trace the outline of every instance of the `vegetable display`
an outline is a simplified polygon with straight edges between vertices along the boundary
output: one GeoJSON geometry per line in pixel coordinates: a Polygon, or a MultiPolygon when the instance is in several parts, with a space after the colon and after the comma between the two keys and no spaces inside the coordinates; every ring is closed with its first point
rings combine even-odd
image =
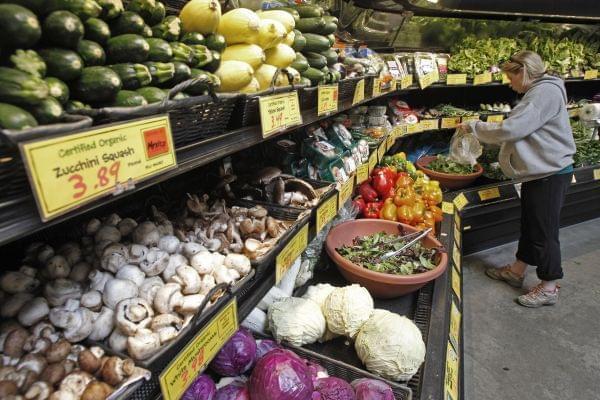
{"type": "Polygon", "coordinates": [[[212,379],[208,375],[202,374],[196,378],[184,393],[181,398],[183,400],[195,400],[200,399],[213,400],[215,396],[217,391],[216,386],[212,379]]]}
{"type": "Polygon", "coordinates": [[[408,275],[426,272],[436,267],[435,257],[438,252],[434,249],[429,249],[423,246],[418,242],[398,255],[382,260],[381,256],[388,252],[398,250],[404,246],[407,242],[399,239],[398,235],[387,234],[382,232],[371,235],[362,237],[356,237],[353,241],[352,245],[346,245],[336,249],[342,256],[355,264],[373,271],[401,275],[408,275]]]}
{"type": "Polygon", "coordinates": [[[467,164],[462,164],[458,163],[443,155],[438,155],[436,159],[432,161],[428,164],[427,168],[435,171],[449,174],[464,175],[471,174],[475,172],[475,167],[467,164]]]}
{"type": "Polygon", "coordinates": [[[235,333],[225,345],[221,349],[217,355],[210,364],[210,368],[217,373],[223,376],[237,376],[242,374],[249,370],[253,364],[256,356],[257,349],[255,341],[250,332],[242,328],[235,333]]]}
{"type": "Polygon", "coordinates": [[[576,152],[574,156],[574,166],[579,167],[600,164],[600,141],[596,139],[592,138],[592,129],[587,127],[580,121],[571,120],[571,126],[576,145],[576,152]]]}
{"type": "Polygon", "coordinates": [[[320,339],[325,334],[326,326],[326,322],[320,307],[317,303],[303,298],[289,297],[276,302],[269,307],[268,314],[269,325],[276,340],[280,341],[284,340],[289,343],[299,346],[306,344],[313,343],[320,339]]]}

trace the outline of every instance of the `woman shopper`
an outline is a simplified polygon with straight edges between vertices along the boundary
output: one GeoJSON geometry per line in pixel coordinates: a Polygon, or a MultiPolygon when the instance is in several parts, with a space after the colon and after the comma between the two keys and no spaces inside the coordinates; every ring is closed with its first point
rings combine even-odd
{"type": "Polygon", "coordinates": [[[499,268],[488,268],[485,273],[491,278],[503,281],[514,287],[522,287],[527,265],[537,266],[537,275],[541,282],[528,293],[517,297],[518,303],[529,308],[555,304],[558,299],[559,287],[556,282],[563,277],[559,238],[559,224],[562,205],[573,175],[573,156],[576,149],[566,108],[567,98],[564,82],[559,78],[546,74],[545,66],[540,56],[533,51],[520,51],[514,55],[501,67],[508,77],[511,89],[524,95],[519,103],[502,123],[498,124],[475,121],[460,126],[463,131],[471,132],[483,143],[500,145],[499,161],[502,171],[511,178],[524,180],[521,187],[521,234],[515,261],[510,265],[499,268]]]}

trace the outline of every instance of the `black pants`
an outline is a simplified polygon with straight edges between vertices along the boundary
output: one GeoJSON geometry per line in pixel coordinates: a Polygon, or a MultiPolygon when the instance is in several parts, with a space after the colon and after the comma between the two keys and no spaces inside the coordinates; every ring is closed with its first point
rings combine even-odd
{"type": "Polygon", "coordinates": [[[560,215],[566,193],[572,179],[572,173],[554,175],[544,178],[523,183],[521,189],[521,231],[516,258],[530,265],[537,266],[537,275],[540,280],[550,281],[563,278],[559,237],[559,231],[560,215]]]}

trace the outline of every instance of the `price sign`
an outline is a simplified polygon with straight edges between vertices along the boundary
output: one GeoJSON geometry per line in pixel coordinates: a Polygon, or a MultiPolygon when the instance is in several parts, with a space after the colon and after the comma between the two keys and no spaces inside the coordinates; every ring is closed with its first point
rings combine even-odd
{"type": "Polygon", "coordinates": [[[332,85],[318,85],[318,116],[326,115],[338,111],[338,84],[334,84],[332,85]]]}
{"type": "Polygon", "coordinates": [[[496,114],[498,115],[491,115],[487,116],[487,122],[496,123],[501,123],[504,119],[504,115],[500,114],[496,114]]]}
{"type": "Polygon", "coordinates": [[[459,301],[460,301],[461,297],[460,274],[455,268],[451,268],[451,275],[452,286],[453,290],[459,301]]]}
{"type": "Polygon", "coordinates": [[[474,76],[474,80],[473,85],[478,85],[487,84],[492,82],[492,76],[491,72],[484,72],[486,73],[479,74],[474,76]]]}
{"type": "Polygon", "coordinates": [[[354,187],[354,176],[351,176],[351,177],[341,184],[340,190],[338,194],[338,210],[342,208],[346,202],[352,195],[354,187]]]}
{"type": "Polygon", "coordinates": [[[598,77],[598,71],[597,69],[593,69],[591,70],[586,70],[584,73],[584,80],[588,80],[597,79],[598,77]]]}
{"type": "Polygon", "coordinates": [[[380,143],[380,144],[377,151],[377,156],[380,163],[382,161],[384,156],[385,156],[386,150],[386,140],[385,140],[380,143]]]}
{"type": "Polygon", "coordinates": [[[594,180],[600,180],[600,169],[594,169],[593,172],[593,176],[594,180]]]}
{"type": "Polygon", "coordinates": [[[378,156],[376,151],[374,151],[370,154],[368,162],[368,170],[369,174],[371,173],[376,166],[377,164],[377,158],[378,156]]]}
{"type": "Polygon", "coordinates": [[[458,273],[460,273],[461,269],[461,254],[456,243],[455,243],[453,247],[452,256],[453,261],[456,268],[458,273]]]}
{"type": "Polygon", "coordinates": [[[372,91],[372,97],[376,97],[381,95],[381,86],[382,80],[379,78],[375,78],[374,81],[372,91]]]}
{"type": "Polygon", "coordinates": [[[422,132],[422,127],[420,123],[414,123],[416,124],[411,124],[407,125],[406,130],[407,134],[413,134],[417,133],[422,132]]]}
{"type": "Polygon", "coordinates": [[[355,89],[354,94],[352,105],[354,106],[354,105],[363,101],[365,96],[364,89],[365,83],[364,79],[361,79],[361,80],[357,82],[355,89]]]}
{"type": "Polygon", "coordinates": [[[453,201],[454,205],[458,211],[461,211],[468,203],[468,201],[464,194],[465,193],[460,193],[459,195],[455,197],[453,201]]]}
{"type": "Polygon", "coordinates": [[[388,150],[392,148],[395,142],[396,138],[395,132],[393,130],[388,136],[386,140],[386,149],[388,150]]]}
{"type": "Polygon", "coordinates": [[[42,220],[46,221],[75,209],[100,197],[121,192],[139,182],[176,167],[176,159],[168,115],[159,116],[100,128],[54,138],[31,141],[19,144],[30,182],[42,220]]]}
{"type": "Polygon", "coordinates": [[[449,338],[451,342],[455,349],[459,349],[460,333],[460,327],[462,315],[454,301],[452,301],[451,306],[450,315],[449,338]]]}
{"type": "Polygon", "coordinates": [[[435,130],[439,129],[439,120],[437,119],[425,119],[427,120],[422,120],[420,121],[421,129],[422,131],[435,130]]]}
{"type": "Polygon", "coordinates": [[[442,201],[442,209],[443,213],[449,214],[453,214],[454,212],[454,208],[453,203],[448,202],[444,201],[443,203],[442,201]]]}
{"type": "Polygon", "coordinates": [[[439,74],[437,70],[434,71],[429,73],[421,77],[419,77],[419,86],[423,89],[424,89],[431,85],[439,80],[439,74]]]}
{"type": "Polygon", "coordinates": [[[502,84],[510,84],[510,81],[508,77],[505,73],[502,73],[502,84]]]}
{"type": "Polygon", "coordinates": [[[392,130],[391,135],[394,139],[394,140],[402,136],[403,134],[403,125],[395,125],[392,130]]]}
{"type": "Polygon", "coordinates": [[[453,233],[456,245],[457,244],[460,248],[461,246],[461,242],[462,238],[461,236],[460,227],[455,224],[454,225],[454,229],[453,233]]]}
{"type": "Polygon", "coordinates": [[[316,216],[316,233],[319,233],[336,215],[338,210],[337,205],[337,196],[332,196],[327,200],[317,209],[316,216]]]}
{"type": "Polygon", "coordinates": [[[288,128],[302,123],[302,115],[301,117],[297,90],[292,92],[259,97],[259,104],[262,132],[264,139],[274,134],[282,131],[288,128]]]}
{"type": "Polygon", "coordinates": [[[494,199],[501,197],[500,196],[499,188],[497,187],[487,189],[478,191],[478,194],[481,201],[486,201],[494,199]]]}
{"type": "Polygon", "coordinates": [[[184,348],[159,376],[160,385],[163,397],[167,400],[175,400],[181,398],[181,396],[198,375],[203,371],[222,347],[238,329],[237,308],[236,298],[234,298],[219,312],[210,321],[184,348]]]}
{"type": "Polygon", "coordinates": [[[465,85],[467,82],[467,74],[449,74],[447,75],[447,79],[446,81],[447,85],[465,85]]]}
{"type": "Polygon", "coordinates": [[[444,378],[445,386],[445,390],[449,400],[459,400],[458,396],[459,372],[459,360],[458,356],[451,344],[448,340],[447,351],[445,373],[445,380],[444,378]]]}
{"type": "Polygon", "coordinates": [[[461,121],[461,117],[445,117],[441,119],[441,128],[444,129],[450,129],[455,128],[459,125],[461,121]]]}
{"type": "Polygon", "coordinates": [[[464,116],[461,118],[462,122],[468,122],[475,121],[479,121],[479,115],[474,115],[470,116],[464,116]]]}
{"type": "Polygon", "coordinates": [[[363,163],[357,168],[356,173],[356,184],[360,184],[368,179],[369,175],[369,163],[363,163]]]}
{"type": "Polygon", "coordinates": [[[276,258],[276,284],[280,282],[294,262],[302,253],[308,244],[308,223],[303,226],[279,253],[276,258]]]}
{"type": "Polygon", "coordinates": [[[412,75],[409,75],[402,77],[400,81],[400,89],[405,89],[413,85],[413,77],[412,75]]]}

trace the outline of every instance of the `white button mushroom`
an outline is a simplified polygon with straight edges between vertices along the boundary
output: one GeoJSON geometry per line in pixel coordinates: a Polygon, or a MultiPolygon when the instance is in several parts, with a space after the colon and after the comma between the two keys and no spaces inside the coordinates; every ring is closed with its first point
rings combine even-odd
{"type": "Polygon", "coordinates": [[[121,234],[119,230],[114,226],[104,225],[95,233],[94,238],[96,243],[104,241],[109,241],[115,243],[119,242],[121,239],[121,234]]]}
{"type": "Polygon", "coordinates": [[[139,288],[139,296],[147,301],[151,304],[153,304],[155,295],[160,288],[165,284],[163,280],[159,276],[147,277],[139,288]]]}
{"type": "Polygon", "coordinates": [[[186,242],[188,243],[183,243],[182,250],[182,254],[185,256],[189,259],[194,255],[202,251],[208,251],[205,247],[198,243],[192,242],[186,242]]]}
{"type": "Polygon", "coordinates": [[[205,295],[206,297],[212,288],[216,286],[216,282],[214,276],[210,275],[211,274],[207,274],[202,277],[202,279],[201,286],[199,294],[205,295]]]}
{"type": "Polygon", "coordinates": [[[176,274],[176,269],[181,266],[187,265],[188,261],[186,257],[181,254],[174,254],[169,257],[169,261],[166,268],[162,271],[162,276],[165,281],[168,281],[172,276],[176,274]]]}
{"type": "Polygon", "coordinates": [[[152,321],[154,315],[154,311],[149,303],[142,298],[131,298],[120,301],[117,305],[115,313],[116,315],[116,323],[117,327],[123,334],[131,336],[135,335],[138,330],[148,328],[152,321]]]}
{"type": "Polygon", "coordinates": [[[103,296],[103,301],[106,306],[114,310],[117,304],[121,301],[125,299],[136,297],[138,296],[138,286],[133,283],[132,281],[123,279],[114,279],[110,279],[110,280],[106,282],[104,289],[103,296]]]}
{"type": "Polygon", "coordinates": [[[158,290],[154,298],[154,307],[157,312],[161,314],[165,314],[170,313],[174,311],[175,304],[179,302],[179,297],[181,297],[181,286],[176,283],[167,283],[162,287],[158,290]]]}
{"type": "Polygon", "coordinates": [[[93,218],[87,223],[86,228],[86,234],[91,236],[96,234],[102,225],[101,221],[97,218],[93,218]]]}
{"type": "Polygon", "coordinates": [[[134,230],[132,234],[132,238],[134,243],[141,244],[148,247],[157,245],[160,238],[160,234],[157,227],[153,222],[149,221],[145,221],[138,225],[134,230]]]}
{"type": "Polygon", "coordinates": [[[198,273],[203,274],[211,273],[216,267],[222,265],[224,260],[225,260],[225,256],[219,253],[204,251],[196,254],[190,259],[191,266],[195,268],[198,273]]]}
{"type": "Polygon", "coordinates": [[[158,248],[170,254],[178,253],[181,248],[181,244],[179,240],[176,236],[172,235],[165,235],[160,238],[158,244],[158,248]]]}
{"type": "Polygon", "coordinates": [[[86,387],[94,378],[88,373],[80,370],[75,370],[77,371],[72,372],[65,377],[60,384],[59,391],[66,391],[71,392],[75,394],[76,398],[79,398],[83,393],[86,387]]]}
{"type": "Polygon", "coordinates": [[[17,293],[11,296],[3,302],[0,306],[0,317],[5,318],[11,318],[16,316],[24,305],[34,297],[32,293],[22,292],[21,293],[17,293]]]}
{"type": "Polygon", "coordinates": [[[115,276],[118,279],[127,279],[131,281],[137,285],[135,286],[141,286],[146,276],[144,272],[141,269],[134,265],[128,264],[129,265],[122,266],[117,272],[115,276]]]}
{"type": "Polygon", "coordinates": [[[69,299],[79,299],[82,295],[82,289],[79,283],[66,279],[60,278],[46,283],[44,290],[44,294],[50,305],[55,307],[63,305],[69,299]]]}
{"type": "Polygon", "coordinates": [[[75,264],[81,260],[82,256],[82,250],[78,243],[72,242],[67,242],[60,247],[57,252],[60,255],[64,256],[69,264],[71,266],[75,264]]]}
{"type": "Polygon", "coordinates": [[[98,270],[92,270],[89,275],[90,283],[90,290],[96,290],[102,293],[104,290],[105,285],[109,280],[115,278],[111,273],[98,270]]]}
{"type": "Polygon", "coordinates": [[[240,275],[245,276],[250,272],[251,268],[251,263],[249,259],[245,255],[239,254],[228,254],[222,264],[228,268],[233,269],[240,273],[240,275]]]}
{"type": "Polygon", "coordinates": [[[74,264],[68,277],[73,281],[81,283],[85,282],[91,270],[91,265],[85,261],[81,261],[74,264]]]}
{"type": "Polygon", "coordinates": [[[90,340],[99,341],[103,340],[110,335],[114,328],[114,311],[107,307],[102,307],[101,311],[94,315],[93,324],[93,328],[92,332],[88,337],[90,340]]]}
{"type": "Polygon", "coordinates": [[[200,276],[196,270],[189,266],[185,265],[177,268],[176,275],[171,277],[171,281],[180,284],[182,287],[182,294],[195,294],[199,292],[201,287],[201,280],[200,276]]]}
{"type": "Polygon", "coordinates": [[[120,268],[128,263],[129,254],[127,246],[119,243],[112,243],[106,247],[103,251],[101,259],[101,264],[102,268],[115,274],[120,268]]]}
{"type": "Polygon", "coordinates": [[[102,307],[102,293],[97,290],[92,290],[83,294],[80,300],[81,306],[85,307],[95,312],[99,311],[102,307]]]}
{"type": "Polygon", "coordinates": [[[50,279],[65,278],[69,276],[71,269],[70,264],[64,256],[60,255],[56,255],[47,260],[45,271],[47,275],[50,279]]]}
{"type": "Polygon", "coordinates": [[[122,334],[118,329],[114,329],[114,330],[110,335],[108,341],[110,348],[117,352],[122,352],[126,351],[127,347],[127,342],[128,336],[122,334]]]}
{"type": "Polygon", "coordinates": [[[93,321],[94,313],[88,309],[83,307],[80,307],[73,310],[68,303],[65,307],[61,307],[53,308],[50,312],[50,321],[56,326],[64,329],[64,336],[69,342],[74,343],[82,341],[92,333],[93,327],[93,321]]]}
{"type": "Polygon", "coordinates": [[[140,263],[140,267],[142,271],[144,271],[147,276],[153,276],[161,274],[167,266],[169,261],[169,254],[155,247],[150,249],[145,260],[140,263]]]}
{"type": "Polygon", "coordinates": [[[8,293],[13,294],[21,292],[31,292],[39,285],[39,281],[33,277],[20,271],[10,271],[2,275],[0,279],[0,287],[4,292],[8,293]]]}
{"type": "Polygon", "coordinates": [[[134,230],[138,225],[136,221],[134,219],[130,218],[124,218],[117,224],[117,228],[118,228],[123,238],[124,237],[129,236],[134,230]]]}
{"type": "Polygon", "coordinates": [[[145,260],[147,255],[149,251],[148,247],[140,244],[130,244],[128,250],[129,248],[129,257],[128,262],[131,264],[138,265],[145,260]]]}
{"type": "Polygon", "coordinates": [[[159,334],[161,345],[175,338],[179,333],[182,328],[183,324],[183,320],[179,317],[173,314],[161,314],[154,317],[151,324],[151,330],[159,334]]]}
{"type": "Polygon", "coordinates": [[[136,360],[144,360],[153,355],[160,346],[160,336],[148,329],[142,329],[134,336],[127,338],[127,349],[129,354],[136,360]]]}

